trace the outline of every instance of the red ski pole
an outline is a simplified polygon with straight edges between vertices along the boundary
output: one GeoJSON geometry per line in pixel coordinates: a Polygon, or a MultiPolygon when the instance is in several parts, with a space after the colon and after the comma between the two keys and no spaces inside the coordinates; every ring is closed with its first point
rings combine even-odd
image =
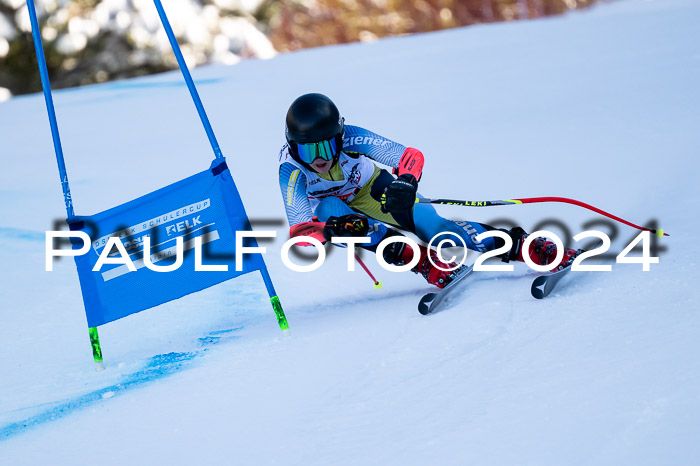
{"type": "MultiPolygon", "coordinates": [[[[311,221],[302,223],[295,225],[290,228],[290,237],[299,236],[308,236],[313,237],[322,242],[326,241],[323,235],[323,228],[326,223],[318,222],[317,216],[311,221]]],[[[375,289],[379,289],[382,288],[383,284],[375,278],[368,268],[361,259],[357,253],[355,253],[355,259],[361,266],[372,280],[374,284],[375,289]]],[[[298,243],[304,246],[311,244],[309,243],[298,243]]]]}
{"type": "Polygon", "coordinates": [[[559,197],[537,197],[535,198],[529,198],[486,201],[471,201],[443,199],[416,198],[416,203],[425,203],[445,205],[454,205],[476,207],[482,207],[508,205],[515,205],[533,203],[556,202],[572,204],[585,208],[632,227],[644,231],[648,231],[660,237],[670,235],[662,229],[651,229],[637,225],[607,212],[590,205],[577,200],[559,197]]]}
{"type": "Polygon", "coordinates": [[[355,253],[355,258],[356,260],[365,271],[372,280],[374,284],[375,289],[381,289],[383,285],[381,281],[380,283],[373,275],[368,268],[361,259],[357,253],[355,253]]]}

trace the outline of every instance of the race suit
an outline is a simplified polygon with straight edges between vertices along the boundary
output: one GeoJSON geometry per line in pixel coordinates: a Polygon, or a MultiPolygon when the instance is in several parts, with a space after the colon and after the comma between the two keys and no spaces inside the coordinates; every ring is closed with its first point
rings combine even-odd
{"type": "Polygon", "coordinates": [[[392,214],[382,212],[380,200],[385,188],[395,179],[387,170],[379,167],[377,163],[393,168],[397,167],[406,147],[361,127],[346,125],[342,149],[337,161],[326,174],[319,174],[293,159],[286,143],[279,154],[279,182],[288,220],[290,227],[317,218],[324,223],[332,216],[338,217],[357,212],[368,217],[370,226],[368,234],[371,242],[362,246],[372,250],[385,237],[388,224],[413,233],[428,244],[435,235],[444,232],[452,232],[462,238],[469,249],[484,252],[495,248],[493,237],[476,242],[476,236],[494,228],[476,222],[448,220],[440,216],[431,204],[416,203],[411,210],[392,214]]]}

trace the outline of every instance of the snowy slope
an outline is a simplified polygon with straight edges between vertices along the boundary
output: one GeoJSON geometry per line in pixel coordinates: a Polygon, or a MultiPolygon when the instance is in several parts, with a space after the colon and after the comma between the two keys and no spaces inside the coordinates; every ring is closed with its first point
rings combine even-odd
{"type": "MultiPolygon", "coordinates": [[[[696,246],[700,133],[700,43],[697,39],[699,0],[625,0],[555,19],[483,26],[284,54],[267,61],[248,60],[234,67],[209,66],[192,72],[255,228],[277,230],[278,240],[267,243],[266,260],[293,330],[290,338],[280,335],[259,277],[253,274],[99,328],[107,370],[98,374],[93,368],[75,266],[71,260],[60,260],[52,273],[44,272],[43,232],[65,216],[42,95],[22,97],[0,104],[0,280],[3,305],[0,318],[0,464],[339,464],[693,464],[700,455],[700,352],[696,246]],[[471,285],[448,311],[426,318],[415,311],[420,295],[430,289],[419,276],[383,272],[370,254],[364,258],[386,285],[376,292],[362,272],[345,272],[345,251],[333,251],[321,270],[303,275],[286,270],[278,256],[287,228],[277,182],[277,152],[283,142],[283,115],[295,96],[314,90],[333,97],[348,121],[423,150],[428,160],[420,191],[431,197],[494,199],[547,195],[578,198],[641,224],[655,218],[669,234],[659,263],[646,273],[637,265],[614,265],[612,273],[581,273],[547,301],[534,301],[528,294],[532,274],[524,265],[511,274],[475,273],[471,285]]],[[[54,93],[76,212],[87,215],[119,204],[208,167],[212,154],[180,75],[173,73],[54,93]]],[[[557,216],[576,234],[596,215],[571,205],[478,208],[443,207],[443,215],[486,222],[506,217],[531,230],[540,220],[557,216]]],[[[611,250],[619,252],[636,233],[622,225],[611,250]]]]}

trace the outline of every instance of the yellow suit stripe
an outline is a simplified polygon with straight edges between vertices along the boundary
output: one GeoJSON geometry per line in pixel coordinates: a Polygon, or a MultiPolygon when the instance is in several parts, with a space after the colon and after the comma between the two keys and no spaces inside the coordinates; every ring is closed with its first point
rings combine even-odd
{"type": "Polygon", "coordinates": [[[288,183],[287,194],[287,205],[290,206],[292,205],[294,196],[294,191],[296,184],[297,178],[300,173],[300,169],[296,169],[291,173],[290,178],[288,183]]]}

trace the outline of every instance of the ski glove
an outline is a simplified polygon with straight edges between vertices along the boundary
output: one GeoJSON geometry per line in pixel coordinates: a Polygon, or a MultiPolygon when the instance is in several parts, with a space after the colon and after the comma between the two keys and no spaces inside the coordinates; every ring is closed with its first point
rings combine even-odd
{"type": "MultiPolygon", "coordinates": [[[[318,217],[313,217],[311,221],[304,222],[290,226],[290,238],[301,236],[307,236],[312,237],[318,240],[322,243],[326,241],[323,235],[323,229],[325,225],[324,223],[318,221],[318,217]]],[[[308,242],[298,242],[297,245],[302,246],[313,246],[313,244],[308,242]]]]}
{"type": "Polygon", "coordinates": [[[359,237],[366,236],[369,230],[369,223],[367,217],[357,214],[351,214],[338,217],[333,216],[329,217],[323,230],[323,235],[326,240],[330,241],[332,237],[359,237]]]}
{"type": "Polygon", "coordinates": [[[412,209],[416,201],[418,181],[415,176],[408,174],[402,174],[395,180],[385,188],[384,192],[381,197],[381,208],[383,213],[389,213],[410,210],[412,209]]]}

